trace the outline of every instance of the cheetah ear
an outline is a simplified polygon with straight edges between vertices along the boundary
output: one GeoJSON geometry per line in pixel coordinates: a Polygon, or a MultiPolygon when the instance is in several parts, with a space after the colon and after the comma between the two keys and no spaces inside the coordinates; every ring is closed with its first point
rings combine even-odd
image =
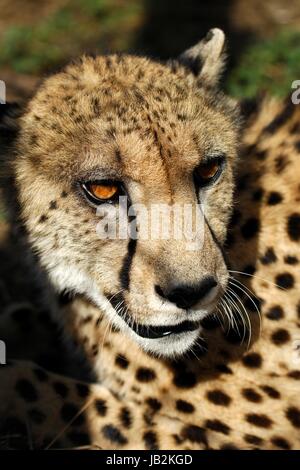
{"type": "Polygon", "coordinates": [[[224,67],[226,58],[225,47],[225,35],[223,31],[217,28],[212,28],[207,34],[205,38],[198,43],[181,54],[178,59],[178,62],[190,69],[193,74],[202,82],[208,86],[216,86],[224,67]]]}

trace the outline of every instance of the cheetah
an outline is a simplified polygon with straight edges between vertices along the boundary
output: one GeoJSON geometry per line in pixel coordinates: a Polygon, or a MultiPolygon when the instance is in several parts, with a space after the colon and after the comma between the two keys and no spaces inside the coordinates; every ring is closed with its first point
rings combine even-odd
{"type": "MultiPolygon", "coordinates": [[[[299,265],[300,213],[297,208],[300,197],[298,160],[299,148],[300,110],[291,102],[265,98],[249,106],[242,106],[220,92],[219,83],[225,60],[224,32],[213,28],[203,40],[176,59],[164,64],[140,57],[128,56],[86,57],[46,80],[23,111],[9,105],[1,111],[1,152],[5,198],[11,209],[12,222],[29,279],[34,279],[41,290],[36,308],[7,306],[0,315],[1,337],[6,343],[10,361],[1,368],[0,437],[10,447],[11,435],[20,437],[23,446],[29,433],[31,446],[36,449],[75,448],[120,449],[300,449],[299,265]],[[185,239],[141,239],[130,234],[126,238],[102,239],[97,231],[102,205],[107,216],[115,210],[122,196],[127,196],[127,204],[141,203],[148,208],[153,204],[189,203],[203,213],[202,234],[192,233],[197,249],[189,250],[185,239]],[[58,336],[62,338],[54,365],[43,367],[38,359],[41,342],[55,349],[58,336]],[[26,324],[28,315],[36,330],[33,336],[26,324]],[[26,325],[18,331],[16,319],[26,325]]],[[[127,213],[127,224],[138,226],[139,212],[127,213]]]]}

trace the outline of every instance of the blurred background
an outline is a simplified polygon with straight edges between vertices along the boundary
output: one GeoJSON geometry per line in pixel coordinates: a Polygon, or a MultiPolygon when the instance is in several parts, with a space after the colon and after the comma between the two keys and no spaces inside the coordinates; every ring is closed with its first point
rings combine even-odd
{"type": "Polygon", "coordinates": [[[213,26],[219,26],[227,32],[230,58],[228,70],[224,80],[224,85],[227,91],[236,96],[251,97],[259,91],[266,90],[270,93],[283,96],[289,92],[292,80],[300,79],[300,0],[79,0],[0,0],[0,78],[7,83],[7,99],[21,99],[30,96],[40,78],[58,69],[71,59],[84,52],[103,53],[118,51],[125,51],[148,55],[164,59],[175,55],[196,42],[213,26]]]}

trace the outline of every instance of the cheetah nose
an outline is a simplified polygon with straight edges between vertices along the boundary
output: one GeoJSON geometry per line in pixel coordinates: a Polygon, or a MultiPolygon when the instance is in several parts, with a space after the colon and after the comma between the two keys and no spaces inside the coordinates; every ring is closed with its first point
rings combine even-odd
{"type": "Polygon", "coordinates": [[[155,290],[157,294],[161,297],[166,299],[170,302],[175,304],[179,308],[185,309],[189,309],[200,301],[207,297],[218,284],[215,278],[211,276],[206,276],[208,277],[203,278],[200,283],[196,286],[187,285],[183,284],[175,286],[169,291],[163,291],[160,286],[155,286],[155,290]]]}

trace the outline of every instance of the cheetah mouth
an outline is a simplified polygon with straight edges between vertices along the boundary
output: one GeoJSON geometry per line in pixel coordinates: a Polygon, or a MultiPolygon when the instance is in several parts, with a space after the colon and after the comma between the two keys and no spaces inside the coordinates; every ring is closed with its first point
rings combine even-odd
{"type": "Polygon", "coordinates": [[[115,296],[108,299],[115,311],[123,320],[131,330],[139,336],[146,339],[157,339],[180,334],[197,330],[200,326],[200,322],[192,321],[187,320],[182,322],[175,325],[165,325],[161,326],[153,325],[147,325],[134,322],[128,318],[122,312],[126,311],[128,315],[128,310],[124,308],[120,310],[118,306],[120,302],[124,303],[124,299],[120,294],[115,296]]]}
{"type": "Polygon", "coordinates": [[[158,326],[137,324],[132,327],[133,331],[140,336],[144,338],[151,339],[156,339],[166,337],[175,334],[179,334],[184,333],[190,331],[194,331],[198,329],[200,325],[199,322],[184,321],[184,322],[175,325],[163,326],[158,326]]]}

